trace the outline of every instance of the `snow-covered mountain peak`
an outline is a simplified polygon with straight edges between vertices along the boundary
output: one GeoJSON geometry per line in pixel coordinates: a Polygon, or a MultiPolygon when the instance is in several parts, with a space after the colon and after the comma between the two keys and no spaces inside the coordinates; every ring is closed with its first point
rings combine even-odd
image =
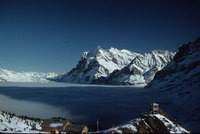
{"type": "Polygon", "coordinates": [[[97,46],[96,48],[91,50],[88,52],[83,52],[82,57],[83,58],[89,59],[90,60],[98,56],[98,54],[104,51],[101,47],[102,46],[97,46]]]}
{"type": "Polygon", "coordinates": [[[110,56],[114,55],[114,56],[118,55],[125,59],[128,55],[129,57],[132,56],[136,56],[141,54],[134,53],[125,49],[119,50],[116,48],[111,47],[110,49],[106,50],[104,49],[100,46],[97,47],[87,52],[83,52],[81,58],[85,58],[90,60],[94,58],[100,59],[101,58],[105,58],[106,56],[110,56]]]}
{"type": "Polygon", "coordinates": [[[92,83],[127,84],[133,84],[140,85],[144,86],[152,80],[156,72],[162,69],[166,65],[168,64],[173,57],[175,53],[167,51],[161,50],[154,50],[150,52],[144,54],[140,54],[129,51],[124,49],[120,50],[116,48],[111,47],[109,50],[105,50],[99,46],[98,47],[88,52],[83,52],[83,53],[76,67],[66,74],[58,77],[57,81],[73,82],[84,83],[92,83]]]}
{"type": "Polygon", "coordinates": [[[126,49],[120,50],[116,48],[112,47],[109,49],[108,50],[109,52],[114,53],[120,53],[125,52],[126,54],[131,53],[130,51],[126,50],[126,52],[122,50],[124,50],[126,49]]]}
{"type": "Polygon", "coordinates": [[[82,83],[90,83],[95,81],[101,77],[106,77],[115,70],[119,70],[128,65],[136,56],[141,55],[127,50],[119,50],[115,48],[111,48],[107,50],[105,50],[99,46],[98,47],[88,52],[84,52],[81,57],[77,66],[65,75],[61,76],[58,81],[70,81],[82,83]]]}
{"type": "Polygon", "coordinates": [[[117,48],[112,47],[108,50],[111,51],[117,51],[115,50],[119,51],[117,48]]]}

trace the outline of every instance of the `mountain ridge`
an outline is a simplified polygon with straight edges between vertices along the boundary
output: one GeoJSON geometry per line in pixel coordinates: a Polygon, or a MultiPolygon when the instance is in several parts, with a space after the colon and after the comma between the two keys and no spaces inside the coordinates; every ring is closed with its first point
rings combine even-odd
{"type": "Polygon", "coordinates": [[[132,59],[138,55],[140,55],[124,49],[123,50],[119,50],[111,47],[110,49],[106,50],[102,49],[99,45],[98,47],[88,52],[83,52],[77,66],[67,73],[68,74],[61,75],[61,77],[58,77],[57,81],[62,81],[82,83],[91,83],[101,77],[107,77],[107,75],[111,73],[115,70],[117,69],[121,69],[130,63],[132,59]]]}
{"type": "Polygon", "coordinates": [[[155,74],[169,63],[175,54],[175,53],[167,51],[168,50],[154,50],[147,53],[145,53],[142,55],[137,56],[133,59],[129,65],[125,67],[121,70],[117,70],[110,75],[107,80],[108,80],[109,83],[124,84],[133,85],[138,85],[143,84],[141,85],[145,86],[152,80],[153,80],[155,74]]]}
{"type": "Polygon", "coordinates": [[[139,86],[138,81],[141,81],[143,87],[145,86],[153,79],[155,73],[160,70],[172,59],[175,54],[175,53],[167,51],[168,50],[154,50],[144,54],[140,54],[129,51],[124,49],[120,50],[117,49],[112,47],[110,49],[106,50],[102,49],[99,45],[98,47],[88,52],[83,52],[79,61],[75,68],[72,69],[72,70],[65,74],[61,75],[54,79],[55,81],[66,82],[86,83],[101,84],[105,84],[132,85],[139,86]],[[127,77],[132,77],[132,73],[135,74],[134,76],[136,80],[132,82],[125,82],[127,81],[124,76],[123,78],[124,72],[130,72],[127,77]],[[116,74],[117,71],[121,73],[121,77],[119,81],[114,81],[116,80],[112,77],[116,74]],[[129,67],[134,68],[136,69],[128,69],[132,71],[127,71],[125,70],[129,67]],[[143,66],[140,65],[141,61],[142,59],[143,66]],[[140,76],[136,77],[138,72],[140,76]],[[149,73],[153,74],[151,76],[147,76],[151,74],[149,73]],[[134,64],[132,63],[135,62],[134,64]],[[143,73],[145,72],[146,74],[143,73]]]}

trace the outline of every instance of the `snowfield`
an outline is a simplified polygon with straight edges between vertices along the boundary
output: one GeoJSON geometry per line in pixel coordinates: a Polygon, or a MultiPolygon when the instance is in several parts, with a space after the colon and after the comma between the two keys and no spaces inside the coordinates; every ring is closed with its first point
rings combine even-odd
{"type": "Polygon", "coordinates": [[[39,133],[41,129],[41,122],[39,121],[35,121],[28,119],[23,118],[25,119],[23,119],[16,116],[12,114],[10,114],[0,111],[0,132],[5,133],[39,133]]]}

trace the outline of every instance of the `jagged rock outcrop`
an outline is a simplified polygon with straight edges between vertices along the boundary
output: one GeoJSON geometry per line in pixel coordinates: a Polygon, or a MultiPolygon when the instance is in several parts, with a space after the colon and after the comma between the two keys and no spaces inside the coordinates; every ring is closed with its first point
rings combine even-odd
{"type": "Polygon", "coordinates": [[[163,112],[161,112],[154,114],[146,113],[142,113],[140,118],[135,119],[130,121],[127,123],[120,125],[114,127],[106,130],[98,131],[95,133],[120,133],[118,134],[125,133],[191,133],[185,129],[175,122],[175,120],[173,120],[167,116],[167,114],[161,110],[163,112]]]}

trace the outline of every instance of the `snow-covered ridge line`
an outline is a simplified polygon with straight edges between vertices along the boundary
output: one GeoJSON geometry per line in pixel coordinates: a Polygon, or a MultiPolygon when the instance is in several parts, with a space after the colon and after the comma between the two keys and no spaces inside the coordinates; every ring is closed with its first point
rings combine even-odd
{"type": "Polygon", "coordinates": [[[50,79],[54,77],[58,76],[58,74],[52,72],[48,73],[34,72],[17,72],[4,69],[0,68],[0,81],[16,82],[49,82],[48,78],[49,79],[50,79]]]}

